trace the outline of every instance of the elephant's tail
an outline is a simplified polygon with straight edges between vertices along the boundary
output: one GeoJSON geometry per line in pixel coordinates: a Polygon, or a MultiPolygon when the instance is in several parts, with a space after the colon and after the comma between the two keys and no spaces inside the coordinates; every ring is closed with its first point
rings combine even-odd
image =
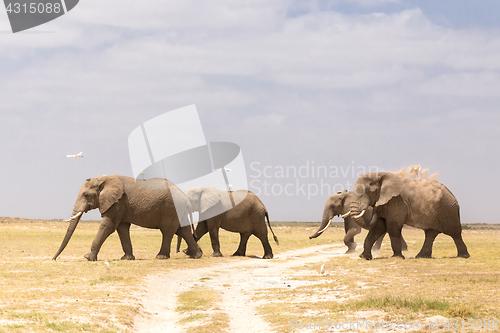
{"type": "Polygon", "coordinates": [[[273,234],[273,238],[277,245],[279,245],[279,243],[278,239],[275,235],[271,227],[268,213],[266,210],[265,215],[266,219],[272,234],[273,234]]]}

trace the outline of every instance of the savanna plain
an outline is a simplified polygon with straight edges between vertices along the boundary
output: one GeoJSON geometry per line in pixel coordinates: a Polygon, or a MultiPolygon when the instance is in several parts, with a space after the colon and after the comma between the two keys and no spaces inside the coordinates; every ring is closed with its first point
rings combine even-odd
{"type": "Polygon", "coordinates": [[[343,223],[334,223],[322,236],[312,240],[307,238],[318,228],[318,223],[272,222],[273,229],[280,242],[279,246],[272,242],[275,258],[271,260],[259,259],[264,254],[260,240],[250,237],[246,257],[230,257],[239,244],[239,235],[221,230],[220,237],[222,258],[212,258],[210,240],[207,234],[199,241],[205,255],[197,261],[175,251],[173,241],[171,258],[167,260],[154,260],[161,242],[161,232],[132,226],[131,233],[136,261],[121,261],[122,251],[117,234],[112,234],[103,245],[96,262],[89,262],[83,256],[88,251],[99,226],[98,221],[81,221],[67,247],[56,262],[51,260],[66,232],[67,222],[11,218],[0,218],[0,241],[2,252],[0,263],[0,332],[122,332],[155,331],[155,325],[167,325],[161,321],[169,321],[173,332],[274,332],[355,331],[350,327],[335,329],[335,323],[346,323],[360,320],[373,323],[392,323],[392,327],[358,326],[358,331],[413,331],[417,332],[474,331],[497,332],[500,318],[500,272],[499,247],[500,225],[464,224],[463,237],[471,255],[469,259],[455,258],[456,248],[450,236],[439,235],[434,244],[433,259],[413,259],[423,245],[424,235],[422,230],[406,227],[402,231],[410,249],[405,253],[406,260],[392,258],[389,238],[385,239],[380,251],[374,253],[374,260],[368,261],[358,258],[366,231],[356,237],[358,247],[355,254],[345,255],[343,223]],[[162,284],[166,293],[174,291],[169,304],[160,304],[159,308],[167,308],[170,313],[163,316],[151,307],[147,299],[152,293],[162,301],[162,284]],[[396,327],[397,323],[429,323],[438,323],[438,327],[411,325],[396,327]],[[156,279],[160,280],[153,291],[148,290],[156,279]],[[168,285],[182,282],[182,288],[168,285]],[[239,311],[244,314],[242,319],[234,314],[239,311]]]}

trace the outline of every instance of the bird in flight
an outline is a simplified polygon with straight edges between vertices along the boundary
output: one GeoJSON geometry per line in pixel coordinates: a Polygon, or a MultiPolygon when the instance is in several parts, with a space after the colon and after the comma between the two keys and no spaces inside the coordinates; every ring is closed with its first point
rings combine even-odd
{"type": "Polygon", "coordinates": [[[83,159],[83,152],[80,152],[80,153],[73,155],[67,155],[67,157],[73,158],[77,158],[82,157],[83,159]]]}

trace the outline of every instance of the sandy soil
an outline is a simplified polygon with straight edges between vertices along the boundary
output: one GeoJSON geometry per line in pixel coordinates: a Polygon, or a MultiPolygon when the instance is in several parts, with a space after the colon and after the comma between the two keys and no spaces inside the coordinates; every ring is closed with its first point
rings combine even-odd
{"type": "Polygon", "coordinates": [[[177,305],[176,301],[179,294],[193,287],[206,285],[210,288],[220,292],[222,301],[218,306],[230,319],[228,332],[249,332],[248,328],[251,327],[251,332],[257,333],[264,332],[273,332],[269,324],[256,311],[257,304],[251,299],[255,290],[282,288],[293,288],[307,284],[307,281],[291,279],[300,274],[300,270],[293,270],[306,264],[323,262],[337,256],[343,255],[346,249],[344,245],[323,245],[277,254],[273,260],[265,260],[253,258],[223,258],[225,262],[208,267],[202,267],[194,269],[176,270],[166,274],[150,275],[145,282],[144,291],[141,297],[141,305],[143,310],[135,319],[134,327],[136,332],[184,332],[186,328],[177,322],[183,317],[175,310],[177,305]]]}

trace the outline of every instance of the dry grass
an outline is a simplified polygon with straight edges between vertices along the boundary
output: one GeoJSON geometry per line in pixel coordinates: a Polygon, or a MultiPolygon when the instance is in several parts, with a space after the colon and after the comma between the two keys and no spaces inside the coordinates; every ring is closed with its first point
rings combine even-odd
{"type": "Polygon", "coordinates": [[[190,333],[205,332],[221,332],[229,326],[229,319],[226,313],[221,312],[217,305],[220,301],[220,294],[215,290],[204,288],[196,287],[182,293],[178,297],[178,306],[176,310],[182,314],[187,313],[188,315],[180,320],[179,323],[184,324],[188,323],[186,332],[190,333]]]}
{"type": "MultiPolygon", "coordinates": [[[[97,262],[89,262],[83,256],[88,250],[100,224],[81,221],[70,242],[57,261],[51,260],[63,239],[67,226],[66,222],[0,218],[0,242],[2,246],[2,260],[0,264],[0,332],[44,332],[48,331],[81,332],[127,332],[131,330],[134,317],[140,310],[137,300],[140,291],[142,279],[149,274],[165,272],[175,269],[205,266],[219,263],[218,258],[206,257],[212,252],[209,236],[205,235],[199,243],[206,255],[201,259],[197,260],[190,259],[182,253],[175,254],[175,241],[172,242],[172,251],[170,260],[154,260],[161,243],[161,233],[157,230],[151,230],[132,226],[131,231],[132,242],[136,261],[124,261],[118,260],[123,254],[117,234],[112,234],[105,242],[99,254],[97,262]],[[103,260],[110,262],[111,269],[107,270],[103,260]]],[[[312,228],[300,228],[300,233],[288,227],[273,227],[281,242],[281,246],[271,243],[275,252],[330,242],[330,237],[308,242],[307,236],[312,233],[312,228]]],[[[228,258],[236,249],[239,242],[239,235],[221,230],[221,252],[228,258]]],[[[248,244],[247,255],[258,257],[263,255],[262,246],[257,238],[251,237],[248,244]]],[[[213,322],[226,321],[221,314],[213,317],[213,322]]]]}
{"type": "MultiPolygon", "coordinates": [[[[68,246],[57,261],[51,260],[66,231],[67,222],[0,219],[0,241],[3,249],[0,267],[0,332],[82,332],[131,332],[134,316],[141,310],[137,300],[143,278],[150,274],[217,264],[221,259],[206,257],[212,252],[208,234],[199,242],[206,256],[198,260],[189,259],[183,253],[175,254],[168,260],[154,260],[162,239],[159,231],[132,227],[131,234],[136,261],[119,261],[122,251],[116,232],[104,244],[97,262],[89,262],[84,258],[97,231],[98,223],[80,223],[68,246]],[[110,271],[104,264],[105,259],[111,263],[110,271]]],[[[266,301],[260,312],[278,332],[290,332],[290,320],[314,321],[325,318],[344,321],[361,316],[393,320],[419,320],[436,315],[452,318],[498,319],[500,315],[500,292],[499,288],[500,266],[498,256],[500,229],[472,229],[464,231],[464,238],[471,254],[470,259],[455,259],[456,251],[451,238],[441,235],[437,237],[433,254],[435,259],[410,259],[418,253],[423,241],[423,231],[406,228],[403,233],[409,244],[410,251],[406,252],[407,260],[389,258],[366,261],[344,256],[325,262],[328,275],[318,274],[321,264],[312,264],[304,267],[295,279],[306,279],[317,284],[289,289],[265,289],[256,295],[256,301],[266,301]]],[[[280,246],[271,243],[275,253],[321,244],[341,243],[345,231],[339,224],[314,241],[307,238],[317,228],[300,224],[282,224],[273,228],[280,241],[280,246]]],[[[208,310],[185,311],[184,323],[193,331],[208,332],[222,331],[228,322],[227,315],[218,310],[216,296],[207,301],[208,310]]],[[[221,231],[221,251],[227,258],[236,250],[240,235],[221,231]]],[[[246,255],[260,257],[263,253],[262,245],[255,237],[251,237],[246,255]]],[[[392,254],[387,239],[377,257],[388,257],[392,254]]],[[[361,244],[364,233],[355,238],[361,244]]]]}

